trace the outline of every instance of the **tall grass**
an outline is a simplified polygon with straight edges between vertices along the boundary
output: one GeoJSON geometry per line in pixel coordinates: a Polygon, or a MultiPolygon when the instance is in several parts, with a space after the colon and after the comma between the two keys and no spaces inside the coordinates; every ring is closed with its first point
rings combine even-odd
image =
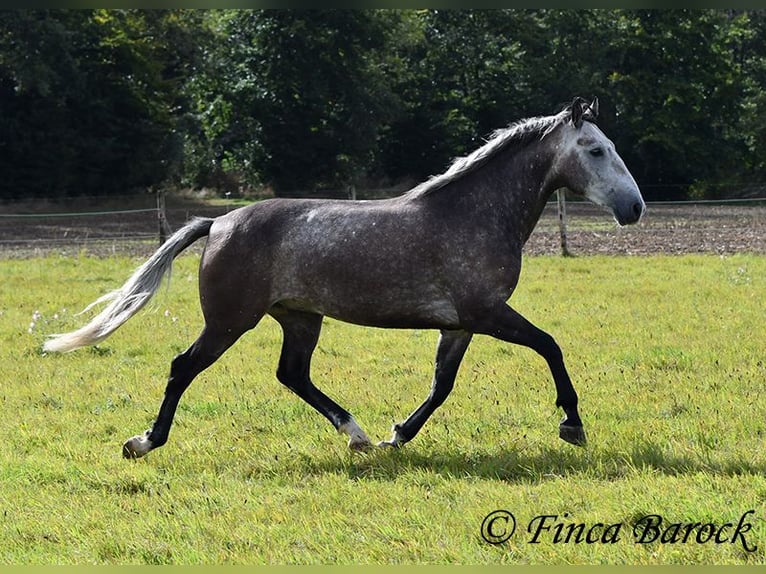
{"type": "MultiPolygon", "coordinates": [[[[148,308],[100,346],[66,355],[44,355],[39,351],[46,334],[68,330],[85,321],[73,313],[126,278],[138,260],[79,257],[0,261],[0,403],[3,415],[0,421],[0,562],[45,564],[332,563],[503,563],[766,564],[766,310],[766,257],[736,256],[529,258],[512,305],[558,339],[578,392],[590,445],[580,450],[558,440],[554,385],[543,361],[530,351],[477,336],[468,352],[452,395],[414,441],[400,450],[352,454],[328,423],[274,379],[280,341],[278,326],[267,318],[197,380],[183,398],[168,445],[135,462],[121,459],[122,440],[148,427],[157,412],[171,358],[193,341],[202,325],[197,302],[196,257],[179,258],[169,288],[148,308]],[[735,523],[750,509],[749,552],[740,541],[636,544],[631,527],[645,515],[660,514],[666,523],[735,523]],[[527,527],[539,515],[556,515],[556,523],[623,524],[617,543],[555,542],[553,528],[532,545],[527,527]],[[483,517],[498,508],[513,512],[518,527],[510,541],[494,546],[481,539],[483,517]]],[[[313,364],[314,382],[351,411],[373,440],[388,439],[391,424],[404,418],[428,393],[436,333],[369,329],[327,320],[313,364]]]]}

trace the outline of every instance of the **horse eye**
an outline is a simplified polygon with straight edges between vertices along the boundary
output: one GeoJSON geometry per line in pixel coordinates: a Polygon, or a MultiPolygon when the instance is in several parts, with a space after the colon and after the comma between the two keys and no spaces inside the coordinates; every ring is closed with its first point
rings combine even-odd
{"type": "Polygon", "coordinates": [[[603,156],[604,152],[602,148],[598,147],[600,148],[595,148],[590,150],[590,154],[595,157],[599,157],[603,156]]]}

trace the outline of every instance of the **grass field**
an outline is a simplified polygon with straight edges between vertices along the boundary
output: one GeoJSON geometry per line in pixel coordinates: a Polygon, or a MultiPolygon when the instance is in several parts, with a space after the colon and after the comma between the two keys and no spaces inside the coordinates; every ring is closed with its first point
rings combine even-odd
{"type": "MultiPolygon", "coordinates": [[[[168,445],[135,462],[121,459],[121,442],[149,426],[159,406],[170,359],[194,340],[201,326],[196,287],[196,257],[179,258],[170,285],[153,304],[99,347],[66,355],[42,355],[39,348],[46,335],[79,326],[85,318],[72,316],[93,299],[122,283],[139,260],[124,258],[55,257],[0,261],[0,363],[2,367],[0,437],[0,562],[7,564],[330,563],[766,564],[766,256],[528,257],[513,305],[559,341],[579,395],[590,445],[580,450],[558,440],[554,387],[544,362],[530,351],[477,336],[463,363],[453,395],[404,449],[352,454],[327,422],[278,383],[274,376],[281,337],[275,322],[267,319],[196,380],[182,401],[168,445]],[[513,512],[517,527],[509,541],[492,546],[481,537],[484,518],[497,508],[513,512]],[[634,525],[649,515],[662,515],[665,542],[638,543],[634,525]],[[672,523],[713,523],[693,530],[685,542],[672,523]],[[595,542],[575,538],[590,531],[595,542]]],[[[366,329],[327,320],[313,366],[314,382],[349,409],[374,440],[388,439],[391,424],[404,418],[428,393],[436,333],[366,329]]],[[[503,518],[490,525],[490,534],[503,535],[511,523],[503,518]]]]}

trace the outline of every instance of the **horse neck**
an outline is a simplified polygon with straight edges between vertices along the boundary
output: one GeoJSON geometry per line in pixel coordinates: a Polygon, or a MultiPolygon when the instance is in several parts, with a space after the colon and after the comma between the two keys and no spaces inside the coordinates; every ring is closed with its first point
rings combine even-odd
{"type": "Polygon", "coordinates": [[[518,243],[519,250],[530,236],[541,215],[547,201],[558,185],[550,176],[555,146],[551,142],[535,140],[528,143],[503,150],[481,167],[448,185],[445,189],[435,192],[432,197],[442,196],[452,209],[465,213],[471,211],[475,213],[479,221],[485,221],[488,227],[492,225],[502,233],[506,241],[518,243]]]}

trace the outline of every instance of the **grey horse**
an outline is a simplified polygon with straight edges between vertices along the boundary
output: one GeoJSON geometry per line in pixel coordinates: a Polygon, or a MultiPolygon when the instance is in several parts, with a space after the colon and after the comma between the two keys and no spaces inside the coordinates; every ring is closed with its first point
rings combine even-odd
{"type": "Polygon", "coordinates": [[[486,143],[467,156],[456,160],[445,173],[430,179],[398,197],[372,201],[273,199],[248,205],[217,218],[195,218],[178,231],[119,288],[91,304],[109,304],[85,326],[70,333],[52,336],[43,346],[46,351],[66,352],[102,341],[146,305],[169,272],[174,258],[196,240],[208,236],[199,271],[200,298],[205,324],[200,335],[187,350],[173,359],[162,405],[152,428],[123,444],[124,457],[137,458],[166,443],[179,400],[192,381],[268,313],[281,325],[284,337],[276,378],[328,419],[340,433],[348,434],[351,449],[366,449],[373,445],[351,414],[316,387],[310,379],[310,363],[325,316],[364,326],[440,330],[431,391],[423,403],[394,429],[390,440],[378,444],[398,447],[414,438],[426,421],[451,393],[460,362],[475,333],[531,348],[547,361],[556,386],[556,403],[565,415],[559,426],[559,437],[579,446],[586,440],[577,406],[579,402],[556,341],[507,305],[519,278],[523,248],[552,193],[562,187],[610,209],[619,225],[637,223],[646,209],[637,185],[611,142],[595,124],[599,104],[579,98],[556,115],[526,119],[494,133],[486,143]]]}

